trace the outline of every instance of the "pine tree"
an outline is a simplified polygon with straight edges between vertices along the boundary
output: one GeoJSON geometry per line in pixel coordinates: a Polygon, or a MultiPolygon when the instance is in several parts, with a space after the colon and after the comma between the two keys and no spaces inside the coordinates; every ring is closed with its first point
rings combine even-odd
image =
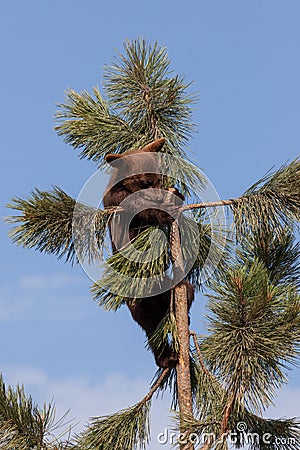
{"type": "MultiPolygon", "coordinates": [[[[104,97],[96,87],[92,93],[69,90],[57,113],[57,133],[80,152],[78,156],[92,160],[104,170],[106,153],[122,153],[129,149],[137,149],[162,136],[166,141],[162,163],[169,167],[165,182],[171,177],[180,191],[184,193],[186,201],[167,236],[165,251],[161,252],[162,242],[152,248],[149,244],[150,235],[158,229],[150,227],[142,232],[131,247],[109,257],[102,278],[92,285],[92,295],[99,305],[110,310],[116,310],[127,302],[131,289],[142,289],[141,279],[150,278],[167,265],[173,274],[184,274],[198,291],[203,291],[208,297],[208,334],[199,334],[189,329],[186,293],[183,285],[174,286],[175,308],[170,310],[151,338],[152,344],[158,346],[164,341],[170,342],[180,355],[176,368],[157,371],[149,393],[136,405],[108,416],[93,419],[87,428],[67,448],[86,450],[130,450],[146,447],[149,440],[149,415],[152,397],[159,389],[163,392],[170,386],[173,395],[172,406],[176,411],[177,428],[182,434],[180,449],[228,449],[227,436],[234,435],[236,449],[247,443],[247,433],[270,436],[269,442],[257,441],[250,443],[251,449],[299,449],[299,424],[296,419],[263,419],[263,411],[272,403],[276,392],[287,380],[287,371],[297,360],[299,350],[300,306],[299,297],[299,245],[295,239],[295,224],[300,218],[300,163],[298,159],[259,180],[243,194],[233,199],[208,202],[200,201],[206,178],[189,160],[184,149],[195,128],[192,119],[192,105],[196,96],[189,94],[190,84],[171,71],[169,58],[164,47],[139,39],[125,42],[123,51],[104,71],[104,97]],[[220,226],[215,230],[214,214],[225,208],[232,220],[230,232],[220,226]],[[153,249],[151,261],[137,262],[132,257],[132,251],[143,251],[153,249]],[[214,271],[210,271],[208,281],[204,282],[208,259],[214,271]],[[131,278],[130,285],[124,285],[122,276],[131,278]],[[198,437],[198,446],[190,441],[189,436],[198,437]],[[120,277],[112,276],[116,270],[120,277]]],[[[54,254],[72,263],[87,259],[91,261],[103,258],[104,237],[114,210],[100,210],[77,202],[57,186],[51,191],[34,191],[29,199],[14,198],[9,206],[19,212],[8,220],[15,226],[10,233],[12,240],[23,247],[54,254]]],[[[17,426],[15,421],[6,418],[6,403],[9,395],[2,389],[3,400],[0,404],[0,437],[12,433],[20,441],[34,435],[17,426]]],[[[26,442],[25,447],[18,443],[20,449],[34,448],[35,441],[26,442]]],[[[23,400],[20,409],[26,411],[27,403],[23,400]]]]}

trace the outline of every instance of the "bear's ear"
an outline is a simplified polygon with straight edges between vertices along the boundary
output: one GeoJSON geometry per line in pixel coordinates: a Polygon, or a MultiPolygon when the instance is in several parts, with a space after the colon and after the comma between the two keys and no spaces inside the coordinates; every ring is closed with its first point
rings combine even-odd
{"type": "Polygon", "coordinates": [[[140,151],[147,152],[158,152],[162,148],[165,143],[165,139],[164,138],[160,138],[150,143],[140,150],[140,151]]]}
{"type": "Polygon", "coordinates": [[[165,143],[165,139],[164,138],[160,138],[150,143],[144,147],[140,149],[127,151],[122,154],[106,154],[105,159],[108,164],[112,164],[114,161],[128,155],[135,154],[141,152],[159,152],[165,143]]]}
{"type": "Polygon", "coordinates": [[[117,159],[121,158],[124,155],[120,154],[107,154],[105,157],[106,162],[109,164],[110,164],[116,160],[117,159]]]}

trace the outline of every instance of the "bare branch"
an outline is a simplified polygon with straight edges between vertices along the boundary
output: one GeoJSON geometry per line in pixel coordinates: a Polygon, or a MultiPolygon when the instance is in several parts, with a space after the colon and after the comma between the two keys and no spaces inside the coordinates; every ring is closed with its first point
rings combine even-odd
{"type": "Polygon", "coordinates": [[[169,368],[165,368],[155,383],[151,388],[147,395],[139,402],[140,404],[145,403],[149,401],[160,386],[170,370],[169,368]]]}
{"type": "Polygon", "coordinates": [[[207,368],[203,360],[203,358],[201,352],[200,347],[198,342],[196,333],[194,331],[190,331],[190,335],[192,336],[196,350],[199,362],[201,367],[205,373],[209,378],[210,378],[214,377],[212,375],[207,368]]]}

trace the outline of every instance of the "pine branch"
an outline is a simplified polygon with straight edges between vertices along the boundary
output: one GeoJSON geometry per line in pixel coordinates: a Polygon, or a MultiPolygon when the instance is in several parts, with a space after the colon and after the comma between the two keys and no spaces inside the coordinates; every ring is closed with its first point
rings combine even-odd
{"type": "MultiPolygon", "coordinates": [[[[228,432],[228,424],[232,411],[236,404],[236,395],[227,391],[212,371],[209,370],[202,354],[196,333],[194,332],[190,332],[194,342],[197,357],[200,367],[198,371],[198,388],[196,393],[195,406],[196,419],[203,424],[207,421],[215,419],[217,422],[210,425],[214,425],[212,430],[215,436],[221,436],[228,432]]],[[[208,439],[202,449],[210,448],[211,443],[208,439]]]]}
{"type": "Polygon", "coordinates": [[[7,421],[0,420],[0,450],[28,450],[27,440],[25,436],[20,436],[16,427],[7,421]]]}
{"type": "Polygon", "coordinates": [[[149,440],[149,412],[150,404],[147,402],[143,404],[138,404],[132,407],[109,416],[102,417],[93,419],[87,430],[80,438],[78,444],[84,448],[98,448],[102,450],[134,450],[139,445],[140,449],[144,449],[149,440]]]}
{"type": "Polygon", "coordinates": [[[263,264],[255,261],[250,268],[236,268],[223,273],[218,273],[218,280],[212,285],[213,293],[209,294],[209,308],[213,314],[209,318],[210,323],[209,328],[211,334],[203,342],[203,352],[211,368],[219,374],[229,392],[237,392],[237,398],[246,405],[259,411],[269,405],[274,395],[275,390],[286,380],[283,370],[294,362],[299,350],[300,311],[299,296],[292,286],[289,290],[287,286],[276,288],[269,283],[267,271],[263,264]]]}
{"type": "Polygon", "coordinates": [[[151,400],[155,392],[160,388],[162,384],[165,380],[170,372],[170,369],[168,368],[164,368],[166,369],[163,369],[157,379],[152,383],[150,391],[148,393],[141,402],[144,403],[145,403],[150,400],[151,400]]]}
{"type": "Polygon", "coordinates": [[[102,278],[91,286],[91,290],[94,299],[97,300],[98,304],[106,309],[117,309],[130,298],[143,298],[150,295],[157,288],[161,287],[165,278],[165,270],[169,263],[168,249],[165,235],[162,230],[155,227],[148,227],[138,235],[134,242],[123,249],[121,253],[117,253],[112,256],[106,261],[106,266],[102,278]]]}
{"type": "MultiPolygon", "coordinates": [[[[65,141],[74,147],[82,149],[80,156],[96,161],[101,166],[106,167],[104,157],[106,153],[122,153],[129,149],[137,149],[156,138],[164,137],[167,142],[164,149],[164,153],[176,156],[186,156],[181,146],[186,143],[195,127],[191,121],[191,110],[190,105],[193,101],[193,96],[187,94],[186,90],[190,86],[184,82],[183,78],[176,75],[171,76],[170,61],[165,49],[160,47],[157,43],[153,45],[141,39],[125,43],[125,51],[124,55],[119,54],[119,60],[107,67],[104,76],[104,87],[108,98],[106,102],[97,87],[93,91],[94,96],[85,91],[79,94],[72,90],[67,91],[65,103],[59,105],[60,110],[55,114],[58,122],[56,129],[59,135],[64,137],[65,141]]],[[[179,171],[176,180],[183,193],[189,192],[187,186],[195,187],[203,177],[199,176],[199,172],[191,166],[179,171]],[[186,183],[189,178],[191,183],[186,183]]],[[[178,163],[170,158],[169,166],[178,171],[178,163]]]]}
{"type": "Polygon", "coordinates": [[[197,335],[194,331],[190,331],[190,335],[192,336],[194,343],[197,355],[198,360],[201,367],[201,368],[207,377],[212,379],[213,381],[214,379],[212,373],[209,371],[204,362],[203,357],[201,353],[200,347],[198,342],[197,335]]]}
{"type": "Polygon", "coordinates": [[[184,413],[175,413],[176,431],[178,427],[177,423],[180,423],[182,432],[181,430],[180,441],[182,450],[189,450],[190,445],[194,442],[198,444],[196,448],[199,448],[199,443],[206,441],[206,443],[201,449],[206,450],[210,448],[213,443],[213,438],[214,432],[211,430],[215,430],[221,423],[217,420],[212,418],[208,418],[207,420],[196,419],[192,414],[184,413]],[[199,437],[198,441],[195,437],[199,437]]]}
{"type": "Polygon", "coordinates": [[[21,215],[8,217],[7,221],[12,224],[19,224],[11,230],[9,234],[13,242],[25,248],[33,248],[41,252],[54,254],[60,258],[65,257],[66,261],[73,262],[78,259],[82,260],[86,258],[90,261],[95,259],[99,260],[102,256],[102,248],[109,218],[111,214],[100,210],[77,203],[76,201],[59,188],[55,187],[53,191],[40,191],[36,189],[28,200],[16,198],[7,206],[12,209],[21,212],[21,215]]]}
{"type": "Polygon", "coordinates": [[[283,228],[300,219],[300,160],[297,159],[288,165],[284,166],[274,173],[266,176],[248,189],[242,197],[243,201],[233,202],[231,208],[233,212],[236,230],[239,238],[250,232],[258,232],[262,230],[279,233],[283,228]]]}
{"type": "Polygon", "coordinates": [[[27,450],[32,449],[43,450],[62,449],[66,448],[67,443],[59,442],[57,439],[50,437],[54,429],[66,425],[65,420],[66,415],[56,422],[55,417],[56,412],[53,404],[44,404],[43,408],[39,408],[33,401],[31,396],[26,395],[23,387],[18,386],[14,388],[11,386],[6,387],[0,375],[0,449],[7,450],[27,450]]]}
{"type": "Polygon", "coordinates": [[[211,202],[205,202],[189,204],[185,205],[181,207],[181,211],[184,211],[194,209],[201,209],[212,208],[222,206],[229,206],[235,204],[233,203],[242,202],[245,200],[241,197],[239,198],[232,199],[226,200],[222,200],[211,202]]]}
{"type": "MultiPolygon", "coordinates": [[[[202,377],[203,372],[199,366],[197,359],[191,351],[190,354],[190,374],[192,395],[193,405],[193,409],[194,407],[196,412],[198,407],[202,407],[207,404],[207,398],[204,394],[212,392],[211,385],[208,390],[203,389],[200,378],[202,377]]],[[[172,368],[164,379],[159,388],[161,394],[163,395],[165,391],[169,390],[172,397],[170,406],[172,410],[178,410],[178,399],[177,378],[176,369],[172,368]]],[[[156,383],[162,372],[162,369],[158,369],[153,380],[153,383],[156,383]]]]}
{"type": "Polygon", "coordinates": [[[100,167],[106,167],[105,158],[105,154],[114,152],[121,153],[133,147],[137,148],[143,145],[146,141],[145,137],[139,134],[125,121],[117,115],[110,112],[109,107],[103,98],[98,88],[93,89],[94,98],[86,91],[80,93],[70,90],[66,93],[65,103],[58,105],[60,109],[55,115],[58,124],[55,128],[59,136],[63,136],[66,143],[70,144],[76,149],[82,149],[79,157],[89,159],[98,163],[100,167]]]}
{"type": "Polygon", "coordinates": [[[300,160],[297,159],[288,165],[284,166],[274,173],[266,176],[257,182],[246,191],[242,196],[237,198],[212,202],[205,202],[186,205],[181,208],[182,211],[193,209],[213,208],[223,206],[229,206],[233,213],[236,232],[239,239],[250,233],[268,232],[280,234],[283,228],[290,227],[295,221],[299,221],[300,217],[300,160]]]}
{"type": "Polygon", "coordinates": [[[170,62],[165,48],[161,47],[156,43],[152,45],[143,39],[139,39],[132,41],[126,41],[123,54],[118,55],[119,59],[107,66],[104,76],[106,93],[110,103],[139,134],[145,135],[151,140],[164,136],[168,142],[167,151],[175,155],[184,156],[182,149],[182,144],[186,143],[195,126],[191,123],[191,109],[189,105],[193,102],[194,98],[186,93],[189,84],[185,83],[183,77],[171,76],[170,62]]]}
{"type": "Polygon", "coordinates": [[[295,235],[291,229],[284,228],[280,233],[275,234],[261,230],[253,234],[244,236],[237,250],[238,261],[245,265],[251,264],[255,259],[262,262],[268,270],[268,274],[271,282],[275,285],[283,283],[287,283],[291,285],[299,286],[300,264],[299,265],[300,249],[300,243],[296,241],[295,235]]]}
{"type": "Polygon", "coordinates": [[[82,435],[78,439],[78,444],[79,448],[88,449],[92,448],[104,450],[135,450],[136,448],[145,449],[149,439],[149,413],[151,404],[151,400],[154,394],[160,386],[169,372],[169,369],[164,369],[157,381],[152,385],[150,390],[146,396],[139,402],[135,405],[131,407],[118,412],[109,416],[94,418],[91,423],[82,435]]]}
{"type": "Polygon", "coordinates": [[[192,217],[186,217],[183,213],[179,218],[179,222],[181,237],[181,244],[187,279],[193,284],[194,288],[200,290],[206,280],[210,278],[211,273],[218,269],[227,267],[226,257],[228,254],[229,247],[232,243],[229,234],[224,225],[219,223],[214,214],[203,210],[199,210],[193,213],[192,217]]]}
{"type": "MultiPolygon", "coordinates": [[[[221,413],[225,399],[224,394],[224,390],[218,381],[212,377],[208,377],[199,364],[196,357],[191,353],[190,358],[190,372],[194,414],[177,412],[175,414],[176,422],[176,426],[174,430],[178,433],[180,430],[186,437],[187,447],[183,446],[183,450],[191,446],[190,435],[195,436],[194,433],[199,434],[202,432],[213,432],[217,435],[221,422],[221,413]]],[[[159,389],[163,392],[168,389],[172,394],[172,403],[171,407],[173,410],[178,409],[178,398],[177,377],[176,370],[172,368],[159,389]]],[[[157,376],[162,372],[160,368],[157,376]]],[[[184,442],[184,437],[182,437],[181,441],[184,442]]]]}
{"type": "Polygon", "coordinates": [[[197,442],[202,446],[198,447],[200,450],[219,449],[228,449],[226,440],[229,439],[228,444],[237,449],[242,448],[246,445],[249,450],[267,450],[271,449],[282,450],[295,450],[299,448],[300,428],[300,423],[296,418],[278,419],[267,419],[256,415],[245,409],[241,412],[229,401],[225,410],[226,427],[223,427],[225,421],[221,422],[216,414],[206,417],[206,419],[198,419],[188,414],[176,414],[175,418],[182,423],[184,436],[180,439],[188,443],[182,448],[185,450],[188,446],[191,439],[197,437],[197,442]]]}

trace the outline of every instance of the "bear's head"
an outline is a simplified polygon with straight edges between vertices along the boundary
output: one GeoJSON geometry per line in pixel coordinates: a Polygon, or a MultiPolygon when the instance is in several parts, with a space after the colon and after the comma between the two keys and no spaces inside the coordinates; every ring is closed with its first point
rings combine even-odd
{"type": "Polygon", "coordinates": [[[140,149],[127,151],[121,154],[107,154],[105,158],[107,162],[111,165],[113,169],[110,181],[110,186],[122,185],[127,191],[132,193],[142,189],[146,189],[150,187],[159,188],[161,184],[161,179],[158,160],[154,153],[159,152],[165,143],[165,138],[160,138],[140,149]]]}

